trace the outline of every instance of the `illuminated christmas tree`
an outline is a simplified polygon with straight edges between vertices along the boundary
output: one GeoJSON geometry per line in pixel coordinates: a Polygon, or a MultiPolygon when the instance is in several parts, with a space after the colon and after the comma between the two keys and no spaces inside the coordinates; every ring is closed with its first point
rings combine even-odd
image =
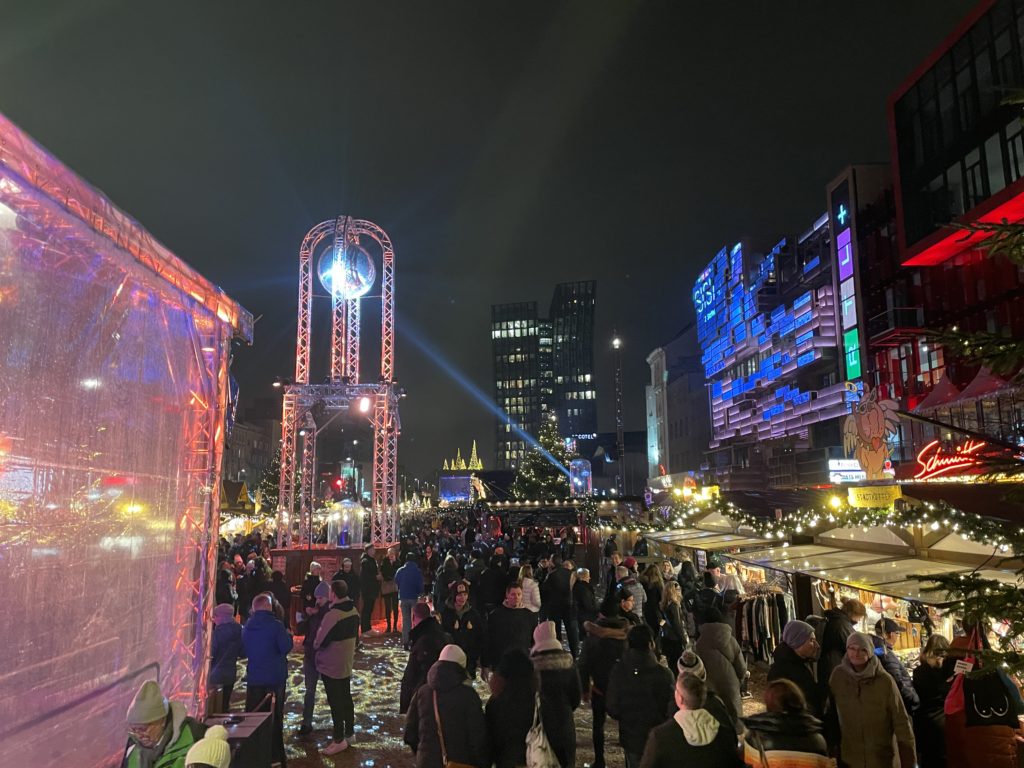
{"type": "Polygon", "coordinates": [[[482,463],[478,456],[476,440],[473,440],[471,456],[468,466],[468,469],[472,471],[482,471],[483,467],[482,463]]]}
{"type": "Polygon", "coordinates": [[[512,487],[512,493],[518,499],[561,499],[569,496],[568,465],[571,458],[558,431],[556,418],[553,413],[543,416],[537,440],[542,450],[535,447],[531,448],[519,465],[512,487]]]}
{"type": "Polygon", "coordinates": [[[278,447],[271,462],[264,471],[254,495],[257,512],[263,515],[275,515],[279,504],[279,488],[281,467],[280,463],[281,453],[278,447]]]}

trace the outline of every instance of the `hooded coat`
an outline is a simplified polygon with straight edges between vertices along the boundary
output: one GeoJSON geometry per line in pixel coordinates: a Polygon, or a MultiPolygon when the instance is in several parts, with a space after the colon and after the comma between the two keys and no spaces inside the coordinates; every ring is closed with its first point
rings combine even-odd
{"type": "Polygon", "coordinates": [[[728,624],[720,622],[707,622],[700,627],[700,635],[695,645],[695,650],[705,666],[708,687],[721,698],[730,712],[731,719],[735,721],[743,714],[740,693],[740,684],[746,674],[746,663],[742,652],[728,624]]]}
{"type": "Polygon", "coordinates": [[[833,764],[828,755],[828,747],[824,736],[822,722],[804,710],[797,713],[762,713],[742,720],[748,729],[744,739],[744,763],[752,768],[821,768],[832,768],[833,764]],[[767,762],[762,764],[761,753],[762,748],[767,762]]]}
{"type": "Polygon", "coordinates": [[[786,679],[794,683],[803,693],[810,714],[819,719],[824,716],[824,699],[822,690],[814,676],[813,667],[814,661],[809,662],[801,657],[789,646],[784,643],[780,643],[773,653],[773,662],[768,672],[767,679],[768,683],[777,679],[786,679]]]}
{"type": "Polygon", "coordinates": [[[819,657],[817,678],[823,687],[827,685],[832,672],[842,661],[846,654],[846,641],[855,630],[853,623],[845,613],[837,609],[829,609],[824,613],[822,630],[820,638],[821,651],[819,657]]]}
{"type": "Polygon", "coordinates": [[[408,661],[402,677],[400,692],[400,714],[406,714],[416,690],[427,681],[429,670],[437,661],[444,646],[453,641],[433,616],[423,620],[410,630],[410,649],[408,661]]]}
{"type": "Polygon", "coordinates": [[[577,709],[581,701],[580,681],[576,666],[570,653],[560,650],[551,650],[533,654],[531,658],[539,679],[539,689],[542,725],[551,747],[563,768],[575,766],[576,734],[573,712],[577,709]]]}
{"type": "Polygon", "coordinates": [[[739,758],[735,731],[725,727],[705,709],[678,711],[666,722],[652,730],[641,759],[640,768],[741,768],[743,764],[739,758]]]}
{"type": "Polygon", "coordinates": [[[625,752],[638,755],[642,753],[648,737],[653,728],[663,723],[674,696],[675,676],[657,660],[652,651],[628,648],[611,671],[606,698],[607,713],[619,722],[620,742],[625,752]]]}
{"type": "Polygon", "coordinates": [[[846,658],[833,672],[829,681],[833,706],[838,719],[841,736],[840,743],[840,765],[857,768],[898,768],[900,752],[909,755],[915,754],[915,741],[911,723],[896,683],[883,669],[877,657],[871,656],[863,671],[857,673],[846,658]]]}
{"type": "Polygon", "coordinates": [[[626,637],[630,625],[626,619],[618,617],[612,618],[602,616],[595,622],[585,622],[584,627],[586,632],[579,661],[579,675],[583,688],[603,697],[607,691],[611,670],[625,652],[627,647],[626,637]]]}
{"type": "Polygon", "coordinates": [[[415,691],[409,705],[403,740],[413,749],[417,768],[445,768],[434,710],[434,698],[435,692],[448,761],[484,768],[490,764],[487,741],[487,729],[480,699],[470,682],[465,670],[456,662],[438,661],[430,667],[424,684],[415,691]]]}

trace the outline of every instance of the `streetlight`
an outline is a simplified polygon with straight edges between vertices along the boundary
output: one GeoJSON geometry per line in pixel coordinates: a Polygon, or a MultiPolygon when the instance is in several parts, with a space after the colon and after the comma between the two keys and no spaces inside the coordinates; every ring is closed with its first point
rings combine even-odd
{"type": "Polygon", "coordinates": [[[624,458],[624,439],[622,377],[621,352],[622,340],[615,332],[611,342],[614,358],[614,375],[616,406],[616,431],[618,462],[618,475],[616,485],[620,494],[624,491],[623,482],[625,471],[624,458]]]}

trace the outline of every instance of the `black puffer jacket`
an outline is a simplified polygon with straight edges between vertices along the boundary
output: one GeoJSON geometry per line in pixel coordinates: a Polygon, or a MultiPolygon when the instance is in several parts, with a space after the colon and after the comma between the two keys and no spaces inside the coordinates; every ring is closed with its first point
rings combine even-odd
{"type": "Polygon", "coordinates": [[[651,651],[629,648],[611,671],[606,699],[607,713],[619,722],[620,743],[627,753],[641,754],[651,730],[665,721],[667,712],[674,695],[675,677],[667,668],[659,663],[651,651]]]}
{"type": "Polygon", "coordinates": [[[591,583],[578,579],[573,586],[573,597],[576,607],[578,621],[582,622],[589,621],[593,621],[597,619],[599,610],[593,587],[591,583]]]}
{"type": "Polygon", "coordinates": [[[839,665],[846,653],[846,644],[847,640],[854,630],[854,626],[846,614],[837,609],[830,609],[824,612],[824,624],[820,641],[821,648],[818,664],[818,679],[823,690],[827,687],[832,671],[839,665]]]}
{"type": "Polygon", "coordinates": [[[437,694],[437,706],[441,721],[448,761],[462,763],[483,768],[489,765],[486,724],[479,696],[473,688],[463,668],[454,662],[438,661],[430,668],[425,684],[417,690],[411,701],[406,721],[404,740],[416,753],[416,768],[444,768],[437,725],[434,714],[434,694],[437,694]]]}
{"type": "Polygon", "coordinates": [[[434,618],[430,617],[417,624],[410,632],[410,649],[409,658],[402,679],[400,691],[400,714],[406,714],[413,695],[417,689],[427,681],[428,672],[437,660],[443,647],[453,641],[434,618]]]}
{"type": "MultiPolygon", "coordinates": [[[[766,712],[742,719],[748,730],[744,738],[744,751],[747,764],[760,764],[760,751],[763,747],[770,765],[773,751],[797,752],[810,756],[821,756],[821,766],[827,765],[828,748],[823,733],[822,722],[805,711],[797,713],[772,713],[766,712]]],[[[806,764],[815,765],[812,757],[806,764]]]]}
{"type": "Polygon", "coordinates": [[[494,668],[508,649],[519,648],[528,653],[532,643],[533,631],[537,623],[536,614],[525,608],[508,608],[504,605],[500,605],[487,616],[486,640],[481,656],[481,663],[483,667],[494,668]]]}
{"type": "Polygon", "coordinates": [[[596,622],[585,622],[584,627],[586,632],[579,661],[579,675],[582,686],[596,695],[604,696],[607,690],[610,672],[626,650],[626,637],[630,625],[626,619],[617,617],[611,618],[600,616],[596,622]]]}
{"type": "Polygon", "coordinates": [[[788,645],[781,643],[775,650],[773,654],[773,662],[768,672],[767,681],[770,682],[779,679],[786,679],[794,683],[804,695],[810,714],[820,719],[824,714],[824,704],[822,688],[815,679],[810,665],[802,658],[788,645]]]}
{"type": "Polygon", "coordinates": [[[542,723],[545,733],[557,758],[563,768],[575,766],[576,734],[573,713],[581,701],[580,680],[576,666],[570,653],[560,650],[550,650],[531,655],[533,665],[539,676],[539,685],[542,723]]]}

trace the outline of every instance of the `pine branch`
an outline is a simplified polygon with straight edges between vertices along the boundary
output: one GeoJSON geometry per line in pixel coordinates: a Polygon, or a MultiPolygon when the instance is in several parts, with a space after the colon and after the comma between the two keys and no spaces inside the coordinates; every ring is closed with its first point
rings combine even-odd
{"type": "Polygon", "coordinates": [[[1005,218],[1000,222],[976,222],[963,224],[954,222],[948,225],[965,232],[963,240],[970,240],[973,235],[980,233],[989,235],[980,245],[990,256],[1002,256],[1019,265],[1024,266],[1024,225],[1011,223],[1005,218]]]}
{"type": "Polygon", "coordinates": [[[1024,363],[1024,342],[1010,337],[986,332],[966,333],[954,330],[932,332],[929,337],[933,343],[940,344],[953,356],[966,362],[984,365],[998,375],[1020,377],[1024,363]]]}

